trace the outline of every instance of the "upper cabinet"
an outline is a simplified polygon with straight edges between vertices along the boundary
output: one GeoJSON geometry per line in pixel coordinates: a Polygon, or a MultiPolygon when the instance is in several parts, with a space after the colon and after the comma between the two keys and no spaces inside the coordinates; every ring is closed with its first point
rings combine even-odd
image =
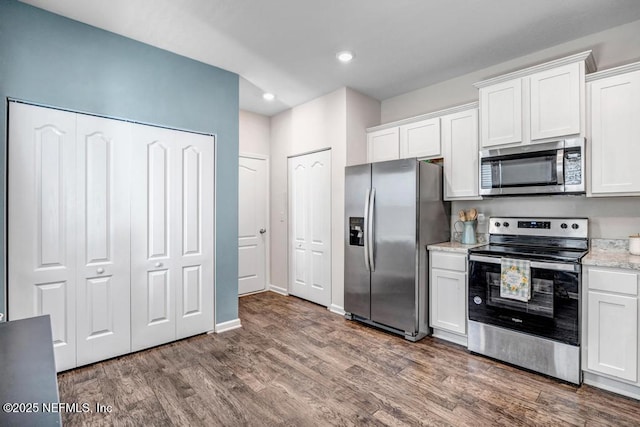
{"type": "Polygon", "coordinates": [[[640,195],[640,169],[637,162],[640,157],[640,145],[638,141],[640,133],[640,62],[589,75],[587,87],[589,119],[590,161],[591,180],[590,178],[591,195],[595,196],[618,195],[640,195]]]}
{"type": "Polygon", "coordinates": [[[479,88],[480,110],[480,148],[489,148],[537,143],[564,136],[584,134],[584,91],[585,73],[596,68],[590,51],[582,53],[480,82],[474,85],[479,88]]]}
{"type": "Polygon", "coordinates": [[[444,163],[444,200],[466,199],[479,199],[479,177],[478,170],[479,166],[478,135],[478,108],[472,108],[467,110],[443,116],[441,120],[442,130],[442,140],[444,163]]]}
{"type": "Polygon", "coordinates": [[[440,123],[440,117],[434,118],[399,126],[400,138],[400,158],[421,157],[437,157],[441,156],[440,123]]]}
{"type": "Polygon", "coordinates": [[[479,199],[478,174],[478,102],[467,104],[367,129],[367,162],[375,162],[402,158],[443,159],[444,173],[444,200],[462,200],[479,199]]]}
{"type": "Polygon", "coordinates": [[[373,131],[367,134],[367,158],[368,162],[374,162],[399,159],[400,157],[399,140],[399,129],[396,127],[373,131]]]}
{"type": "Polygon", "coordinates": [[[489,147],[508,144],[518,143],[522,141],[522,79],[516,79],[504,82],[479,89],[480,100],[480,108],[482,112],[481,138],[483,147],[489,147]]]}

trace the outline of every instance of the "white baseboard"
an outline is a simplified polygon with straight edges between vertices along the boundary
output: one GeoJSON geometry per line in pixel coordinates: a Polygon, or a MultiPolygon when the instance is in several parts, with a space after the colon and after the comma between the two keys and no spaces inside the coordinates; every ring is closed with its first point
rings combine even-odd
{"type": "Polygon", "coordinates": [[[611,392],[616,393],[639,400],[640,400],[640,387],[635,386],[624,382],[615,380],[589,372],[583,370],[583,383],[592,386],[600,388],[611,392]]]}
{"type": "Polygon", "coordinates": [[[242,326],[239,318],[216,324],[215,329],[215,333],[220,333],[229,331],[234,329],[241,328],[242,326]]]}
{"type": "Polygon", "coordinates": [[[467,347],[467,336],[462,335],[434,328],[433,331],[433,336],[462,346],[467,347]]]}
{"type": "Polygon", "coordinates": [[[280,287],[272,284],[269,284],[269,290],[276,293],[286,296],[288,296],[288,290],[285,288],[280,287]]]}
{"type": "Polygon", "coordinates": [[[333,313],[338,314],[342,316],[346,315],[345,314],[344,308],[340,306],[334,305],[336,304],[331,304],[328,308],[329,311],[333,313]]]}

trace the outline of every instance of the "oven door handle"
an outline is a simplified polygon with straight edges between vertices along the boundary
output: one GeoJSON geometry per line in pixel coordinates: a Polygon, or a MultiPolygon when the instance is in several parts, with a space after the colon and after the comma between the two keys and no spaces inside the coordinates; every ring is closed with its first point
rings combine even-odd
{"type": "MultiPolygon", "coordinates": [[[[530,261],[530,267],[533,268],[542,269],[558,271],[579,272],[580,270],[580,265],[578,264],[568,263],[570,264],[560,263],[544,262],[530,261]]],[[[476,255],[470,255],[469,260],[471,261],[475,261],[494,264],[501,264],[501,258],[484,256],[476,255]]]]}

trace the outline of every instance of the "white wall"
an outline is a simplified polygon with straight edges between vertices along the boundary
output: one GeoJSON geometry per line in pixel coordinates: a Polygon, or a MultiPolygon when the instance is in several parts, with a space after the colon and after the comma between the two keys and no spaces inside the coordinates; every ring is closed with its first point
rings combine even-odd
{"type": "Polygon", "coordinates": [[[346,93],[347,97],[347,118],[346,122],[347,126],[346,132],[347,136],[347,165],[363,164],[367,162],[366,132],[366,128],[379,124],[381,109],[380,102],[358,92],[348,88],[346,93]]]}
{"type": "Polygon", "coordinates": [[[379,117],[379,102],[346,88],[342,88],[331,93],[271,117],[271,195],[271,285],[281,289],[288,289],[288,255],[287,238],[288,233],[287,210],[287,157],[294,156],[325,148],[331,148],[332,174],[332,218],[332,287],[331,308],[337,312],[343,309],[344,287],[344,169],[347,159],[347,139],[357,152],[366,148],[366,136],[364,129],[375,124],[379,117]]]}
{"type": "Polygon", "coordinates": [[[592,50],[599,70],[640,60],[640,20],[631,23],[587,36],[528,55],[467,74],[459,77],[381,101],[381,124],[439,110],[445,108],[479,100],[478,92],[473,83],[502,74],[586,50],[592,50]]]}
{"type": "MultiPolygon", "coordinates": [[[[589,217],[589,238],[627,239],[630,234],[640,233],[640,197],[616,197],[592,198],[573,196],[536,196],[534,197],[513,197],[489,199],[478,201],[463,201],[454,202],[452,206],[452,213],[456,213],[461,209],[467,210],[474,207],[487,218],[484,224],[478,224],[478,232],[487,234],[489,216],[512,216],[589,217]]],[[[457,217],[457,213],[452,219],[452,227],[457,217]]]]}
{"type": "MultiPolygon", "coordinates": [[[[382,101],[381,112],[381,124],[478,100],[478,91],[473,87],[473,83],[491,77],[586,50],[592,50],[598,69],[605,69],[640,60],[640,20],[631,23],[591,35],[456,78],[382,101]]],[[[487,216],[565,216],[588,217],[590,221],[590,238],[626,238],[631,234],[640,232],[640,197],[591,198],[566,196],[537,196],[535,197],[520,197],[498,198],[467,202],[457,201],[452,203],[452,226],[455,221],[459,210],[474,207],[487,216]]],[[[478,225],[478,232],[487,233],[488,223],[478,225]]]]}
{"type": "Polygon", "coordinates": [[[270,118],[256,113],[240,110],[239,113],[239,154],[255,154],[268,157],[270,152],[270,118]]]}

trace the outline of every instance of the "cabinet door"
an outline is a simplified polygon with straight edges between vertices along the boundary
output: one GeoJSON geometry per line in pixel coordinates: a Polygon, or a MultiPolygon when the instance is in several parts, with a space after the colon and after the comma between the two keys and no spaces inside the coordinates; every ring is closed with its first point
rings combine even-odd
{"type": "Polygon", "coordinates": [[[131,258],[132,350],[138,350],[213,329],[213,141],[211,137],[148,126],[132,125],[132,209],[131,258]]]}
{"type": "Polygon", "coordinates": [[[606,374],[637,383],[638,351],[638,312],[637,297],[610,294],[589,290],[588,295],[587,366],[589,370],[606,374]]]}
{"type": "Polygon", "coordinates": [[[478,126],[478,112],[476,108],[442,117],[442,135],[444,162],[444,196],[445,200],[458,199],[474,199],[479,197],[479,187],[478,183],[479,175],[478,126]]]}
{"type": "Polygon", "coordinates": [[[423,157],[437,157],[441,155],[440,117],[435,118],[401,126],[399,130],[400,134],[400,158],[423,157]]]}
{"type": "Polygon", "coordinates": [[[581,130],[581,111],[580,92],[583,82],[580,63],[575,63],[536,73],[530,76],[530,88],[531,140],[543,139],[575,134],[579,134],[581,130]]]}
{"type": "Polygon", "coordinates": [[[76,114],[63,111],[11,102],[9,108],[8,245],[8,303],[9,321],[46,314],[50,316],[56,367],[58,371],[76,367],[76,249],[75,232],[76,210],[76,114]]]}
{"type": "Polygon", "coordinates": [[[77,275],[77,364],[82,365],[128,353],[130,349],[130,184],[130,124],[125,122],[77,114],[77,207],[76,211],[77,275]]]}
{"type": "Polygon", "coordinates": [[[629,73],[589,82],[591,122],[591,189],[594,194],[636,193],[640,192],[640,168],[637,163],[640,156],[640,145],[638,141],[640,133],[640,70],[629,73]]]}
{"type": "Polygon", "coordinates": [[[481,135],[481,147],[486,148],[501,145],[522,142],[522,79],[515,79],[510,81],[505,82],[482,88],[479,90],[480,103],[481,135]]]}
{"type": "Polygon", "coordinates": [[[370,163],[374,162],[399,159],[400,158],[399,139],[399,131],[398,127],[393,127],[395,128],[385,129],[369,133],[367,136],[367,161],[370,163]]]}
{"type": "Polygon", "coordinates": [[[467,275],[461,272],[457,272],[432,268],[430,280],[430,327],[441,329],[460,334],[466,334],[466,306],[467,302],[466,293],[467,288],[466,283],[467,275]]]}

